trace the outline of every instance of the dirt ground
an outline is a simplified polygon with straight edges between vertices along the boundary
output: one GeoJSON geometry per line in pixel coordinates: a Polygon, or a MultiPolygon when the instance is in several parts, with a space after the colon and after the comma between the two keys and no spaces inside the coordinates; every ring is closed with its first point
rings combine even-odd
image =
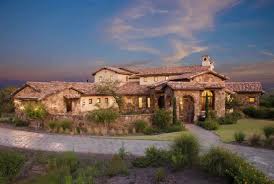
{"type": "MultiPolygon", "coordinates": [[[[18,177],[14,180],[13,184],[18,184],[25,180],[29,179],[33,177],[41,175],[46,174],[46,166],[45,162],[48,157],[52,155],[59,154],[55,152],[33,151],[34,150],[17,149],[0,146],[0,150],[14,150],[20,152],[24,154],[26,158],[26,162],[18,177]]],[[[159,184],[218,184],[227,183],[225,179],[217,177],[212,176],[197,168],[188,168],[178,172],[171,172],[170,168],[165,168],[167,174],[165,180],[159,184]]],[[[158,168],[135,168],[133,167],[129,169],[129,175],[125,176],[117,176],[111,177],[103,176],[105,177],[96,178],[96,184],[155,184],[155,172],[158,168]]],[[[112,155],[108,155],[82,154],[77,154],[80,161],[80,163],[84,163],[85,165],[93,163],[96,160],[105,161],[111,159],[112,155]]],[[[130,162],[134,157],[130,156],[127,160],[130,162]]]]}

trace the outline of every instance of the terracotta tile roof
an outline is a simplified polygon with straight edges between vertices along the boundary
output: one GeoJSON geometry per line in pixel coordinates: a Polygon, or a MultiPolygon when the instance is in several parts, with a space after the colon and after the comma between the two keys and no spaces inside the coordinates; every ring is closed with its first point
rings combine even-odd
{"type": "Polygon", "coordinates": [[[123,95],[146,95],[150,93],[150,89],[149,86],[141,85],[140,86],[139,82],[129,82],[125,84],[119,88],[118,93],[122,94],[123,95]]]}
{"type": "Polygon", "coordinates": [[[263,92],[262,86],[260,82],[226,82],[225,85],[228,90],[235,92],[263,92]]]}
{"type": "Polygon", "coordinates": [[[198,65],[193,65],[195,66],[187,66],[169,67],[164,67],[146,68],[142,69],[139,74],[136,75],[140,76],[144,76],[159,75],[176,75],[193,72],[200,72],[209,70],[209,67],[202,66],[198,65]]]}
{"type": "Polygon", "coordinates": [[[128,70],[122,68],[110,67],[103,67],[99,69],[92,74],[93,76],[98,72],[105,69],[108,70],[112,71],[119,74],[130,75],[134,74],[135,73],[128,70]]]}
{"type": "Polygon", "coordinates": [[[186,79],[189,80],[194,78],[200,75],[208,73],[212,74],[221,78],[225,80],[228,79],[227,77],[214,71],[208,70],[206,71],[201,71],[189,72],[174,76],[170,77],[169,81],[170,79],[170,81],[175,80],[182,80],[186,79]]]}
{"type": "Polygon", "coordinates": [[[173,89],[176,90],[196,90],[213,89],[220,89],[225,88],[225,84],[221,83],[210,83],[194,82],[175,82],[169,81],[171,82],[167,82],[167,85],[173,89]]]}

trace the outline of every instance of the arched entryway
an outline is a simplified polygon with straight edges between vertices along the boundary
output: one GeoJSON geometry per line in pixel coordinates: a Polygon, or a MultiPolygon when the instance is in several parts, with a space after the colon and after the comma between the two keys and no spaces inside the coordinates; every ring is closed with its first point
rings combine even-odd
{"type": "Polygon", "coordinates": [[[193,123],[194,117],[194,109],[195,111],[194,104],[194,100],[192,96],[183,96],[185,97],[181,97],[180,102],[180,116],[183,122],[189,123],[193,123]]]}
{"type": "Polygon", "coordinates": [[[158,107],[161,109],[165,108],[165,100],[164,96],[160,96],[158,99],[158,107]]]}

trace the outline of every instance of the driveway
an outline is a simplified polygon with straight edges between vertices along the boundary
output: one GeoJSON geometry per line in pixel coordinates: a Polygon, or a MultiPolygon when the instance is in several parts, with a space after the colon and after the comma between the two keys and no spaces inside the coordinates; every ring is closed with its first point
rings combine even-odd
{"type": "Polygon", "coordinates": [[[201,148],[203,152],[207,151],[210,147],[215,146],[220,146],[228,149],[240,155],[245,158],[254,165],[265,173],[271,178],[274,179],[274,150],[269,150],[250,147],[230,144],[226,144],[222,142],[221,141],[218,136],[210,131],[208,131],[197,126],[192,124],[187,124],[186,127],[188,130],[198,138],[201,145],[201,148]]]}

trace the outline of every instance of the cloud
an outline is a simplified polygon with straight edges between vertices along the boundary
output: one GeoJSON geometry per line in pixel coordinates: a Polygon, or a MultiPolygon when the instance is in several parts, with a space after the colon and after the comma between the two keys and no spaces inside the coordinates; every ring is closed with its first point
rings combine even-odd
{"type": "Polygon", "coordinates": [[[260,53],[264,55],[274,57],[274,54],[272,52],[266,51],[261,51],[260,53]]]}
{"type": "Polygon", "coordinates": [[[201,45],[192,45],[189,47],[186,46],[179,48],[172,42],[171,47],[175,49],[171,53],[161,50],[155,46],[155,48],[150,47],[148,43],[152,39],[163,39],[167,45],[170,43],[170,38],[180,40],[185,43],[194,42],[199,41],[197,34],[206,31],[210,31],[214,29],[214,22],[216,15],[220,12],[233,6],[239,2],[239,0],[227,0],[223,1],[217,0],[173,0],[171,4],[169,0],[140,0],[132,2],[132,4],[113,18],[110,24],[107,28],[110,38],[114,40],[121,49],[130,48],[126,50],[137,52],[146,52],[152,54],[157,54],[162,53],[165,55],[171,55],[164,60],[171,58],[173,60],[180,59],[193,53],[204,50],[205,46],[201,45]],[[137,45],[141,41],[143,45],[137,45]]]}
{"type": "Polygon", "coordinates": [[[178,61],[182,60],[184,58],[193,53],[201,52],[202,51],[207,50],[207,47],[193,46],[195,45],[188,44],[184,44],[181,42],[177,40],[173,40],[172,43],[172,44],[174,48],[175,52],[168,56],[164,58],[165,63],[168,65],[174,65],[178,64],[178,61]]]}

